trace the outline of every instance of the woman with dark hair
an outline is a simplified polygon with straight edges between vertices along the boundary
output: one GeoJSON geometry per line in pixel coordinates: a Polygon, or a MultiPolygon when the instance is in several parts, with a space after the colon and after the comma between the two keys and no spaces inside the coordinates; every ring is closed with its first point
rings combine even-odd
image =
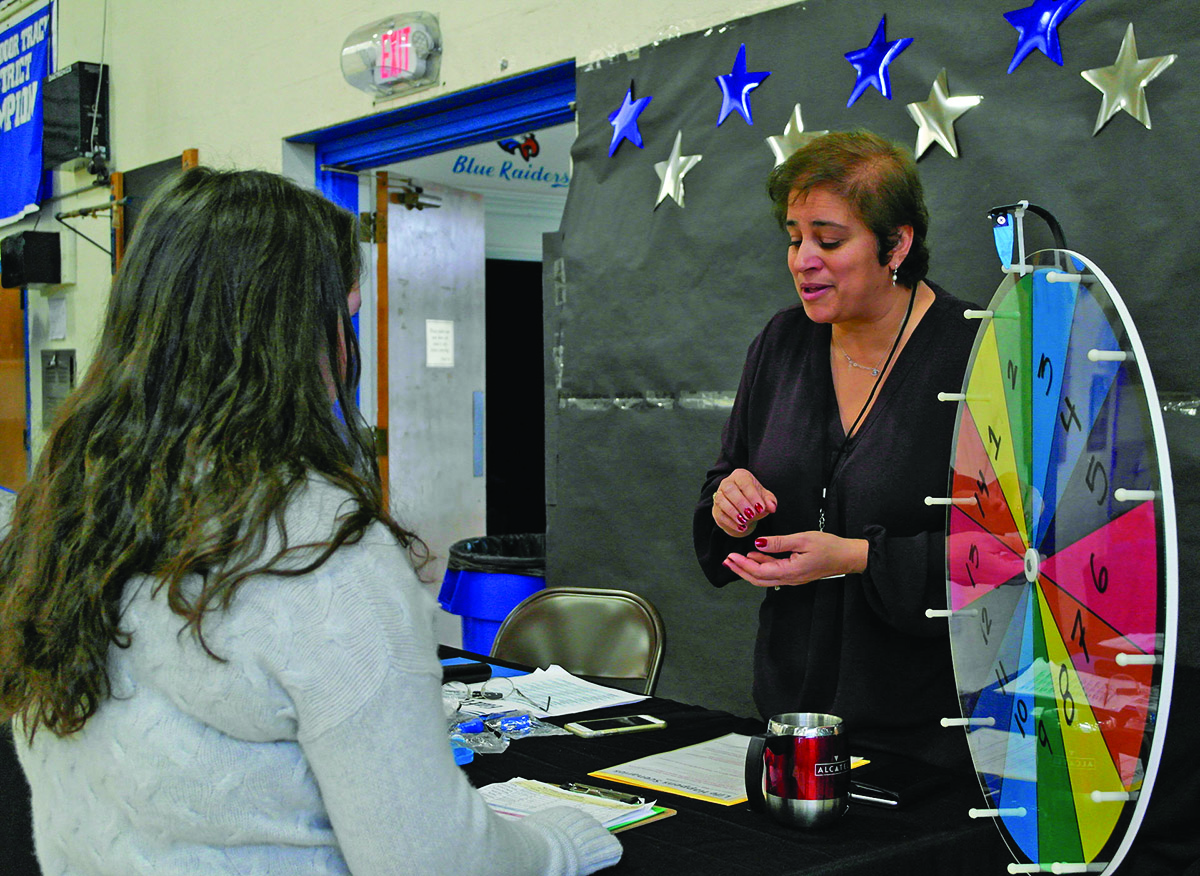
{"type": "Polygon", "coordinates": [[[966,760],[961,736],[938,728],[937,719],[958,712],[944,621],[926,618],[926,609],[945,605],[943,510],[924,505],[925,496],[945,494],[955,407],[937,400],[938,390],[958,391],[976,330],[962,315],[967,306],[926,279],[928,218],[915,163],[903,150],[869,132],[828,133],[801,148],[772,172],[767,186],[779,222],[789,236],[788,265],[801,301],[778,313],[751,345],[717,462],[708,473],[694,517],[694,541],[702,569],[716,587],[741,579],[765,590],[755,651],[754,698],[764,717],[787,712],[827,712],[844,718],[857,747],[896,751],[944,764],[966,760]]]}
{"type": "Polygon", "coordinates": [[[37,857],[46,873],[192,874],[589,873],[618,860],[621,846],[598,822],[560,809],[513,823],[494,816],[454,764],[446,736],[430,601],[415,576],[426,549],[385,507],[370,437],[354,402],[360,355],[350,320],[358,305],[358,249],[353,216],[274,174],[192,169],[163,188],[146,208],[113,288],[94,364],[59,416],[0,548],[0,710],[13,719],[21,761],[32,788],[37,857]]]}

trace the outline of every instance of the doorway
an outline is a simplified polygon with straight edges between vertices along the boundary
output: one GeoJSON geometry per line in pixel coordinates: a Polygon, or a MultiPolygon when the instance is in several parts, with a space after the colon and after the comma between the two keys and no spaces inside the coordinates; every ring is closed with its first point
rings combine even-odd
{"type": "MultiPolygon", "coordinates": [[[[570,61],[451,95],[290,138],[290,144],[312,144],[316,185],[330,200],[356,212],[371,211],[371,207],[360,208],[360,184],[352,172],[387,168],[390,174],[398,165],[477,146],[491,150],[513,148],[508,155],[493,154],[499,165],[511,160],[510,170],[531,151],[525,136],[558,126],[568,125],[568,145],[574,138],[575,62],[570,61]]],[[[493,245],[513,223],[502,220],[494,234],[489,215],[487,258],[499,262],[529,262],[523,266],[494,265],[486,309],[493,311],[484,346],[503,361],[493,367],[492,386],[484,392],[520,397],[502,404],[484,405],[492,425],[485,427],[485,471],[492,473],[493,485],[488,491],[488,512],[482,523],[489,533],[510,529],[545,531],[544,430],[544,386],[542,380],[541,255],[540,234],[534,253],[494,252],[493,245]],[[512,348],[532,352],[538,360],[521,365],[512,348]],[[527,414],[505,413],[520,403],[527,414]],[[520,289],[520,295],[502,291],[520,289]]],[[[512,216],[527,216],[539,208],[518,196],[506,205],[512,216]]],[[[559,180],[561,202],[548,230],[556,229],[565,203],[566,180],[559,180]]],[[[451,615],[440,623],[439,639],[453,644],[451,615]]],[[[430,544],[434,552],[444,561],[450,544],[430,544]]],[[[430,569],[431,585],[441,583],[437,567],[430,569]]],[[[459,173],[449,184],[459,188],[466,186],[459,173]]],[[[414,170],[402,167],[396,172],[417,178],[414,170]]],[[[371,338],[375,328],[366,325],[362,337],[371,338]]],[[[536,182],[534,173],[514,176],[536,182]]],[[[484,198],[505,200],[498,193],[484,198]]]]}
{"type": "Polygon", "coordinates": [[[545,461],[542,296],[542,237],[559,228],[566,199],[574,125],[569,124],[458,148],[383,167],[389,189],[386,305],[380,312],[389,320],[387,409],[390,481],[394,504],[437,556],[429,570],[438,578],[450,547],[457,540],[483,535],[545,533],[545,461]],[[436,325],[448,347],[437,362],[428,356],[428,325],[436,325]]]}
{"type": "MultiPolygon", "coordinates": [[[[405,191],[404,201],[425,204],[421,220],[407,214],[412,225],[435,221],[454,202],[445,200],[442,193],[466,191],[482,198],[484,219],[485,303],[483,398],[484,457],[481,461],[486,489],[486,525],[474,534],[498,535],[545,532],[545,464],[542,291],[542,237],[560,226],[570,179],[570,151],[576,134],[573,122],[387,165],[388,178],[405,191]]],[[[389,263],[426,260],[432,247],[425,245],[420,253],[389,251],[389,263]]],[[[481,253],[463,250],[459,256],[462,269],[475,264],[481,253]]],[[[452,235],[448,231],[439,238],[437,248],[445,248],[452,235]]],[[[460,272],[448,263],[439,269],[446,275],[460,272]]],[[[456,344],[472,344],[472,336],[455,337],[456,344]]],[[[456,233],[460,247],[466,244],[464,236],[456,233]]],[[[388,356],[395,361],[394,347],[388,356]]]]}

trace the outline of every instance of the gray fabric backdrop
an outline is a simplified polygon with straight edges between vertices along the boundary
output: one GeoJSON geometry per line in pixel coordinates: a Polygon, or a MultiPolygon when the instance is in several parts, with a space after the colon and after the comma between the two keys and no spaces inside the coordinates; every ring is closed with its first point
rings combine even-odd
{"type": "MultiPolygon", "coordinates": [[[[1125,298],[1147,349],[1159,391],[1176,400],[1200,395],[1193,349],[1197,226],[1193,208],[1200,183],[1200,18],[1194,0],[1088,0],[1059,28],[1064,67],[1035,51],[1010,75],[1005,73],[1019,36],[1001,15],[1029,1],[964,0],[935,4],[915,0],[808,0],[580,69],[577,79],[578,136],[571,187],[560,236],[548,236],[546,261],[548,582],[621,587],[647,594],[665,615],[669,646],[660,693],[752,715],[749,691],[751,652],[759,594],[748,586],[714,590],[703,579],[692,556],[690,520],[700,481],[716,454],[726,409],[706,406],[707,393],[733,393],[748,344],[773,312],[797,300],[784,264],[786,238],[771,219],[763,183],[775,160],[764,138],[780,134],[798,101],[808,130],[864,127],[913,147],[917,130],[904,105],[926,99],[937,72],[946,67],[951,95],[981,94],[985,101],[956,121],[959,160],[935,144],[919,162],[931,213],[931,278],[962,298],[986,304],[1002,278],[985,211],[1024,197],[1052,211],[1063,225],[1069,246],[1095,260],[1125,298]],[[1101,96],[1079,72],[1112,64],[1128,23],[1135,25],[1139,58],[1176,53],[1180,58],[1146,89],[1153,129],[1147,130],[1123,112],[1092,136],[1101,96]],[[893,100],[872,89],[846,108],[856,74],[842,54],[866,46],[886,11],[888,39],[915,38],[890,67],[893,100]],[[717,128],[721,96],[713,77],[728,73],[743,42],[749,70],[772,73],[751,95],[753,127],[734,112],[717,128]],[[685,208],[669,200],[653,210],[659,182],[653,164],[666,159],[678,130],[685,153],[704,157],[685,177],[685,208]],[[646,148],[625,142],[611,159],[609,114],[618,108],[632,80],[635,97],[653,96],[638,122],[646,148]]],[[[1183,607],[1180,658],[1200,666],[1196,588],[1200,425],[1194,413],[1166,412],[1180,511],[1183,607]]],[[[1030,251],[1051,242],[1032,216],[1030,251]]]]}

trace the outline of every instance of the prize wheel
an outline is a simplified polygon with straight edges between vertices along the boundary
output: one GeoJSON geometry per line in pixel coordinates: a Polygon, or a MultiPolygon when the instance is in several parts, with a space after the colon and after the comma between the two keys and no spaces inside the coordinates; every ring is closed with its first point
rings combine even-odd
{"type": "Polygon", "coordinates": [[[985,802],[972,816],[993,818],[1016,861],[1008,872],[1111,873],[1125,856],[1146,810],[1165,735],[1175,648],[1177,569],[1174,505],[1161,412],[1142,344],[1115,288],[1092,262],[1074,253],[1057,249],[1039,252],[1008,274],[984,312],[959,399],[948,505],[946,556],[950,638],[961,709],[964,726],[985,802]]]}

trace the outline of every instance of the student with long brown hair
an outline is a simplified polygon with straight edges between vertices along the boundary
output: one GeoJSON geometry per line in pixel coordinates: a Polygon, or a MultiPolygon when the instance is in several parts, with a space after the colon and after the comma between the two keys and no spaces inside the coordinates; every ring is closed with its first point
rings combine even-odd
{"type": "Polygon", "coordinates": [[[114,284],[94,363],[59,417],[0,546],[0,710],[13,720],[19,755],[32,789],[36,849],[44,873],[196,874],[589,873],[619,860],[620,844],[591,818],[561,808],[514,823],[493,815],[452,761],[442,714],[431,601],[414,574],[425,555],[423,542],[394,519],[384,504],[369,434],[354,402],[360,364],[351,318],[358,305],[358,251],[353,216],[276,175],[197,169],[182,173],[148,204],[114,284]]]}

